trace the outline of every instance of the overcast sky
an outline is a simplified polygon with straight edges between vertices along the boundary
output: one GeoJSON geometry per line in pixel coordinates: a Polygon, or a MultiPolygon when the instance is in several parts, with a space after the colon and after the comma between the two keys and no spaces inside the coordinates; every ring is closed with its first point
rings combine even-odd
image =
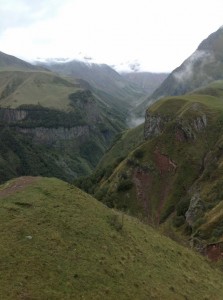
{"type": "Polygon", "coordinates": [[[0,51],[25,59],[32,59],[36,57],[74,57],[80,54],[93,57],[97,62],[111,64],[137,60],[142,63],[145,70],[159,72],[169,72],[181,64],[188,56],[194,52],[201,41],[213,32],[223,25],[223,0],[107,0],[0,0],[0,51]]]}

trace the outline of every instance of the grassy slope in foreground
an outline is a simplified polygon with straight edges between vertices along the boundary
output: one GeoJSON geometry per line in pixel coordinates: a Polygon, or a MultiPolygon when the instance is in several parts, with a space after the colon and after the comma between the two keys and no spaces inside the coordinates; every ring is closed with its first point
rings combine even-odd
{"type": "Polygon", "coordinates": [[[140,223],[137,219],[124,215],[124,226],[120,230],[121,217],[119,213],[109,209],[88,195],[74,187],[57,179],[29,178],[18,178],[0,187],[0,216],[1,220],[0,251],[0,294],[3,299],[135,299],[223,299],[223,291],[222,274],[209,266],[205,259],[162,236],[149,227],[140,223]]]}

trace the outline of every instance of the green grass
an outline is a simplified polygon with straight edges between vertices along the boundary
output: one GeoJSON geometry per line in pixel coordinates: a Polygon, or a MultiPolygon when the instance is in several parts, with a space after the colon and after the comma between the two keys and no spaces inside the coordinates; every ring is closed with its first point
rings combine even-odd
{"type": "Polygon", "coordinates": [[[59,180],[39,178],[29,186],[8,196],[0,198],[0,233],[0,294],[3,300],[14,299],[157,299],[208,299],[219,300],[223,298],[222,273],[209,266],[205,259],[156,232],[150,227],[142,224],[136,219],[109,209],[88,195],[74,187],[59,180]]]}
{"type": "Polygon", "coordinates": [[[45,107],[63,110],[68,110],[70,102],[69,97],[68,99],[69,94],[74,93],[80,89],[73,83],[67,79],[58,76],[50,72],[18,72],[0,72],[0,103],[1,107],[7,107],[16,108],[22,105],[40,105],[45,107]]]}

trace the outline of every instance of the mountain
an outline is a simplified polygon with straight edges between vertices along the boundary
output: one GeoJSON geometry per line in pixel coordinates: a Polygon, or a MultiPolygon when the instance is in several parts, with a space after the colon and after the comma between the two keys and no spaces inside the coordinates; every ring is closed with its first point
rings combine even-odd
{"type": "Polygon", "coordinates": [[[177,96],[163,98],[152,105],[147,109],[144,127],[140,126],[131,130],[120,137],[101,161],[95,173],[87,180],[76,182],[80,187],[93,194],[106,205],[125,211],[153,225],[167,227],[167,234],[169,235],[176,230],[186,237],[188,241],[202,252],[210,243],[218,243],[223,240],[222,217],[222,191],[221,187],[223,178],[222,164],[223,160],[222,150],[223,134],[222,120],[223,112],[223,81],[217,81],[193,93],[177,96]]]}
{"type": "Polygon", "coordinates": [[[43,68],[36,66],[33,65],[18,58],[11,55],[9,55],[0,51],[0,71],[34,71],[43,69],[43,68]]]}
{"type": "Polygon", "coordinates": [[[153,93],[162,83],[167,77],[169,75],[166,73],[161,73],[141,72],[129,72],[127,73],[121,73],[122,76],[129,81],[139,86],[149,95],[153,93]]]}
{"type": "Polygon", "coordinates": [[[206,259],[196,254],[191,250],[181,246],[160,234],[152,228],[129,216],[107,208],[90,196],[69,184],[54,178],[28,177],[21,177],[8,182],[0,187],[0,212],[1,224],[0,246],[1,268],[4,276],[0,276],[0,293],[3,300],[21,299],[156,299],[222,299],[223,295],[222,273],[208,263],[206,259]]]}
{"type": "MultiPolygon", "coordinates": [[[[0,70],[0,134],[1,138],[0,159],[0,182],[21,175],[34,175],[55,176],[70,181],[79,176],[89,174],[93,170],[103,154],[117,134],[126,127],[124,116],[92,91],[91,85],[83,80],[63,77],[39,67],[25,70],[26,62],[18,61],[23,71],[18,70],[15,64],[17,60],[13,58],[12,61],[5,59],[5,69],[9,68],[11,71],[0,70]]],[[[2,55],[7,58],[7,55],[2,55]]]]}
{"type": "Polygon", "coordinates": [[[74,78],[78,78],[82,79],[86,81],[94,88],[94,92],[104,99],[109,105],[113,104],[117,109],[123,111],[127,114],[128,110],[140,103],[145,98],[146,94],[140,87],[135,84],[131,83],[124,78],[112,68],[105,64],[99,64],[74,60],[68,62],[60,63],[56,63],[50,62],[40,65],[47,67],[52,71],[66,76],[70,76],[74,78]]]}
{"type": "Polygon", "coordinates": [[[145,100],[139,108],[137,108],[137,112],[143,112],[146,107],[150,104],[159,99],[166,96],[170,96],[181,95],[202,87],[213,81],[223,79],[223,26],[217,30],[217,31],[213,33],[203,41],[200,44],[195,52],[188,58],[166,78],[162,84],[156,89],[150,97],[145,100]]]}

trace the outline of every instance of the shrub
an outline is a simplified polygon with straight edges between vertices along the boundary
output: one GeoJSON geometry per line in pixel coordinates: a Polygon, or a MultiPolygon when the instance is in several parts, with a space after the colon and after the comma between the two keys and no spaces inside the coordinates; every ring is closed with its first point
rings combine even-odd
{"type": "Polygon", "coordinates": [[[129,179],[125,179],[123,180],[119,183],[119,184],[117,188],[117,191],[120,192],[126,191],[131,189],[133,185],[132,181],[129,179]]]}
{"type": "Polygon", "coordinates": [[[190,202],[188,198],[185,198],[181,199],[178,203],[176,207],[177,215],[178,216],[185,216],[185,214],[187,211],[189,207],[190,202]]]}
{"type": "Polygon", "coordinates": [[[144,152],[140,149],[137,150],[133,153],[135,154],[133,154],[136,159],[138,159],[143,158],[144,154],[144,152]]]}
{"type": "Polygon", "coordinates": [[[185,219],[184,216],[176,216],[173,220],[173,224],[175,227],[179,227],[185,223],[185,219]]]}

